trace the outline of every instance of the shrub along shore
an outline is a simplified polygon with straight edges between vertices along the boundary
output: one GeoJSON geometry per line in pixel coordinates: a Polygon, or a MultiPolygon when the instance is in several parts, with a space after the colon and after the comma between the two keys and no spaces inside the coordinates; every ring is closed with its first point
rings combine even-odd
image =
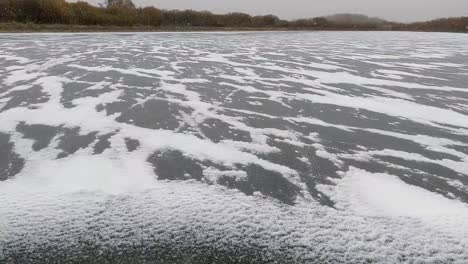
{"type": "Polygon", "coordinates": [[[20,32],[51,31],[55,32],[98,31],[207,31],[260,30],[396,30],[421,31],[468,32],[468,17],[440,19],[425,22],[405,24],[387,21],[362,15],[348,14],[340,14],[331,16],[292,20],[284,20],[274,15],[254,16],[242,13],[214,14],[207,11],[181,10],[166,10],[153,7],[136,7],[131,0],[109,0],[101,6],[94,6],[82,1],[70,3],[63,0],[0,0],[0,32],[20,32]]]}

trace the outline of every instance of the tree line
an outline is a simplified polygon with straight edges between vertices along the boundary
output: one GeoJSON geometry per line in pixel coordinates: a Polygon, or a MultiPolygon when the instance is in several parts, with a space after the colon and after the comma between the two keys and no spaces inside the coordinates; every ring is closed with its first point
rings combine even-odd
{"type": "Polygon", "coordinates": [[[371,18],[362,15],[342,14],[326,17],[320,17],[287,21],[273,15],[253,16],[243,13],[214,14],[208,11],[180,10],[166,10],[153,7],[138,7],[130,0],[107,0],[102,6],[94,6],[82,1],[71,3],[61,0],[0,0],[0,22],[12,22],[42,24],[64,24],[131,27],[138,26],[163,27],[201,27],[266,28],[344,30],[428,30],[451,31],[468,31],[468,18],[444,19],[427,22],[409,24],[395,23],[375,18],[371,18]]]}
{"type": "Polygon", "coordinates": [[[94,6],[82,1],[74,3],[70,3],[63,0],[0,0],[0,22],[13,22],[47,24],[64,24],[97,25],[136,26],[140,25],[151,26],[193,26],[216,27],[268,27],[283,26],[288,22],[280,20],[278,17],[272,15],[260,16],[252,16],[242,13],[231,13],[224,15],[219,15],[206,11],[182,10],[163,10],[153,7],[144,7],[138,8],[129,0],[108,0],[106,4],[102,6],[94,6]]]}

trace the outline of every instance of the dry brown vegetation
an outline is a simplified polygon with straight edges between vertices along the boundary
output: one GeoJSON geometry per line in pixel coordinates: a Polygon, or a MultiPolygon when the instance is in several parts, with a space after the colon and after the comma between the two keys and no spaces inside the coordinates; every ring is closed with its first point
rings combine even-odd
{"type": "MultiPolygon", "coordinates": [[[[20,23],[46,25],[56,24],[73,25],[75,29],[77,25],[91,26],[95,28],[116,27],[136,28],[136,27],[153,29],[173,27],[219,29],[232,28],[245,29],[252,28],[287,29],[336,30],[403,30],[436,31],[468,32],[468,17],[443,19],[426,22],[407,24],[389,22],[381,19],[352,14],[340,14],[327,17],[321,17],[289,21],[283,20],[274,15],[254,16],[242,13],[232,13],[221,15],[205,11],[183,10],[165,10],[152,7],[136,7],[131,0],[107,0],[106,5],[98,7],[84,2],[69,3],[64,0],[0,0],[0,20],[4,25],[1,29],[11,25],[20,23]]],[[[29,27],[33,30],[37,27],[29,27]]]]}

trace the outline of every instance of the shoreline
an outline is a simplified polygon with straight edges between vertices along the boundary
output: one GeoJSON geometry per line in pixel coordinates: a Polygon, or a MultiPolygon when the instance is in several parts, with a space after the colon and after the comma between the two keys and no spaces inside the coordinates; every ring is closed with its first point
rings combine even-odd
{"type": "Polygon", "coordinates": [[[180,32],[256,32],[254,31],[266,32],[270,31],[275,32],[298,32],[303,31],[310,32],[331,31],[329,32],[342,31],[352,31],[361,32],[365,31],[374,32],[422,32],[445,33],[468,33],[468,31],[452,31],[430,30],[420,30],[402,29],[396,30],[389,29],[385,30],[381,29],[374,29],[356,28],[352,29],[346,28],[339,28],[333,29],[329,28],[325,29],[319,28],[304,28],[282,27],[202,27],[188,26],[184,27],[176,26],[162,26],[158,27],[146,26],[131,26],[133,27],[115,26],[85,25],[69,24],[46,24],[24,23],[0,23],[0,33],[80,33],[103,32],[180,32]]]}

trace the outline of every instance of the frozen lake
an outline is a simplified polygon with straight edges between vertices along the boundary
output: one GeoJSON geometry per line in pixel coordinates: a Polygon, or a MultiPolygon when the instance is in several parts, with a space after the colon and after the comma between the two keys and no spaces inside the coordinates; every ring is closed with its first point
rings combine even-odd
{"type": "Polygon", "coordinates": [[[381,32],[326,32],[254,33],[138,33],[66,34],[0,34],[0,263],[9,263],[386,263],[405,262],[444,263],[468,263],[468,34],[381,32]]]}

